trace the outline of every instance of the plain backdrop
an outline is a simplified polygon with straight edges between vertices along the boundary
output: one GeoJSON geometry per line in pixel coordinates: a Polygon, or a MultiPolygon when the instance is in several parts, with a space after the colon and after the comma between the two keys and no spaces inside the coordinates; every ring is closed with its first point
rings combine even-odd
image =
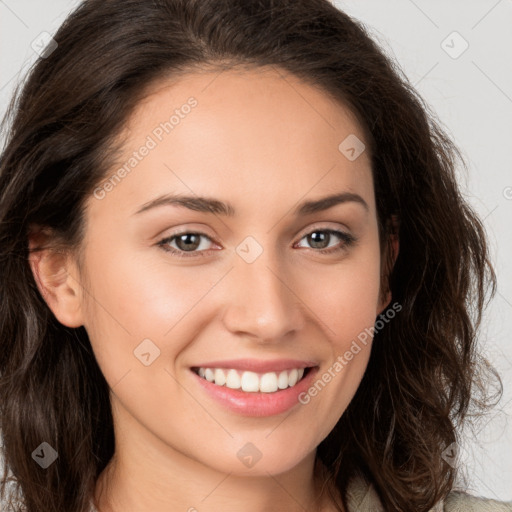
{"type": "MultiPolygon", "coordinates": [[[[512,0],[506,0],[386,0],[337,0],[336,5],[364,24],[388,55],[397,60],[407,77],[431,107],[462,151],[468,165],[468,173],[460,168],[460,183],[464,194],[483,219],[490,238],[493,259],[498,277],[498,291],[485,316],[479,341],[485,354],[500,372],[504,385],[504,395],[499,405],[480,427],[476,435],[459,446],[460,464],[468,468],[470,492],[492,498],[512,501],[512,346],[510,342],[512,326],[512,237],[510,228],[512,221],[512,0]]],[[[4,113],[15,85],[38,56],[31,45],[40,40],[42,31],[53,34],[69,12],[81,2],[77,0],[0,0],[0,116],[4,113]]]]}

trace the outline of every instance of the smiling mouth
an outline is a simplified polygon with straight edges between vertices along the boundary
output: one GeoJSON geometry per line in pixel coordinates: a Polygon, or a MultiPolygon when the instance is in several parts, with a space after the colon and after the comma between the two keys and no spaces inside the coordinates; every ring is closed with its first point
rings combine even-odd
{"type": "Polygon", "coordinates": [[[269,372],[261,373],[224,368],[215,368],[191,367],[192,371],[200,377],[215,385],[241,391],[255,393],[275,393],[293,387],[299,382],[308,374],[312,367],[302,368],[297,368],[275,372],[269,372]]]}

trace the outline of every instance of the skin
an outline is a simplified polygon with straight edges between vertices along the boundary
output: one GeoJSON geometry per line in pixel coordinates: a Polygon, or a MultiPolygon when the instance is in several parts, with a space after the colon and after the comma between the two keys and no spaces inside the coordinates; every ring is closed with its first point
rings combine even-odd
{"type": "MultiPolygon", "coordinates": [[[[276,359],[289,358],[318,361],[320,377],[392,300],[389,294],[380,300],[381,261],[373,183],[368,150],[351,162],[337,148],[350,133],[364,141],[363,131],[349,110],[318,90],[277,69],[190,73],[176,81],[162,80],[151,89],[132,114],[124,130],[123,164],[146,140],[155,128],[193,95],[199,104],[102,199],[91,196],[86,203],[86,231],[83,247],[83,266],[78,268],[75,254],[39,253],[30,261],[41,291],[58,320],[69,327],[85,326],[100,367],[110,387],[116,440],[116,454],[96,485],[96,504],[101,512],[225,511],[334,510],[331,500],[317,495],[321,479],[314,471],[315,448],[330,432],[354,396],[369,360],[371,341],[306,405],[298,404],[282,415],[249,418],[225,409],[204,393],[189,368],[201,362],[234,358],[276,359]],[[141,207],[164,192],[204,196],[231,203],[236,213],[230,217],[169,205],[134,214],[141,207]],[[205,233],[199,249],[205,256],[177,257],[158,246],[159,241],[180,231],[205,233]],[[293,214],[296,204],[341,192],[357,194],[367,203],[346,202],[301,218],[293,214]],[[345,246],[335,235],[322,247],[342,246],[341,251],[322,255],[305,235],[331,228],[356,236],[355,244],[345,246]],[[147,337],[160,349],[160,355],[147,367],[134,356],[134,349],[147,337]],[[235,248],[249,235],[264,249],[252,264],[240,257],[235,248]],[[250,441],[263,455],[251,469],[242,464],[236,453],[250,441]]],[[[109,177],[120,167],[111,167],[109,177]]]]}

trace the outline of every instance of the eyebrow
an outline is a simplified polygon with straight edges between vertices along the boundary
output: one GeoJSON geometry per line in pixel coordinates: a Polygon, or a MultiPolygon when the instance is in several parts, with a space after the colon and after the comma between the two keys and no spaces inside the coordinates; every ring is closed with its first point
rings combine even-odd
{"type": "MultiPolygon", "coordinates": [[[[231,217],[235,216],[235,208],[229,203],[223,202],[216,199],[205,197],[180,195],[178,194],[165,194],[154,199],[144,204],[134,215],[140,214],[154,208],[166,205],[180,206],[195,211],[216,214],[231,217]]],[[[331,195],[315,200],[306,201],[297,206],[293,212],[295,216],[304,216],[329,209],[335,205],[352,202],[363,206],[366,211],[370,211],[368,205],[360,195],[348,192],[344,192],[331,195]]]]}

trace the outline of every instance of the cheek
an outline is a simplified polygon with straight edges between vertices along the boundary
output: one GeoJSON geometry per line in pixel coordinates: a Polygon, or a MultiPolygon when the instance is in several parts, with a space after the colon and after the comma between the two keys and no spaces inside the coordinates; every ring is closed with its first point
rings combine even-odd
{"type": "Polygon", "coordinates": [[[373,251],[365,251],[332,267],[327,267],[305,277],[301,287],[301,295],[307,304],[312,304],[314,311],[323,322],[325,328],[324,332],[331,342],[333,349],[338,353],[344,352],[347,344],[366,328],[373,326],[378,313],[378,309],[380,285],[380,261],[377,249],[373,251]]]}
{"type": "Polygon", "coordinates": [[[172,361],[193,336],[193,332],[184,333],[183,328],[197,330],[208,315],[197,318],[198,305],[204,306],[208,293],[220,279],[225,271],[218,269],[180,266],[167,264],[164,257],[130,255],[129,250],[116,250],[116,244],[112,243],[108,248],[91,251],[86,263],[90,277],[90,289],[85,296],[88,308],[86,328],[100,365],[105,367],[105,373],[111,372],[114,379],[134,362],[134,351],[144,339],[150,339],[158,348],[167,361],[172,361]],[[193,316],[193,326],[188,319],[193,316]]]}
{"type": "Polygon", "coordinates": [[[373,250],[361,251],[355,258],[346,260],[338,266],[326,268],[321,272],[317,272],[314,277],[309,276],[307,282],[303,282],[302,292],[305,302],[314,305],[313,310],[322,323],[324,336],[329,342],[330,352],[325,364],[316,376],[311,386],[301,400],[312,416],[324,418],[321,430],[318,434],[318,441],[322,440],[335,425],[348,406],[356,392],[367,366],[371,350],[373,329],[378,312],[378,304],[380,284],[380,262],[377,244],[373,250]]]}

